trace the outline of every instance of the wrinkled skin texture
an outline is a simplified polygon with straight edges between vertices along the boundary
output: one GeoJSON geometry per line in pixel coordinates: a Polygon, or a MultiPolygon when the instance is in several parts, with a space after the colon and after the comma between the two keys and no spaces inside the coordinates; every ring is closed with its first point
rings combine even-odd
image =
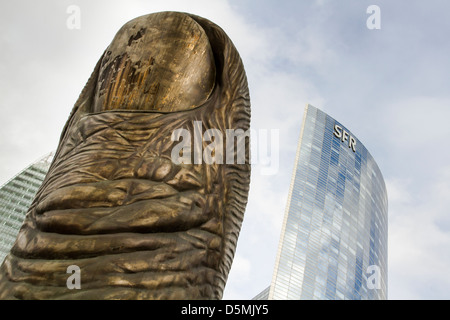
{"type": "Polygon", "coordinates": [[[162,12],[137,18],[124,25],[105,52],[80,96],[61,135],[61,139],[50,169],[30,208],[15,244],[0,269],[0,299],[220,299],[230,270],[247,200],[250,172],[248,151],[245,164],[175,164],[171,158],[171,151],[178,142],[171,139],[173,130],[184,128],[193,134],[193,121],[202,121],[204,131],[213,127],[223,132],[227,129],[249,129],[250,107],[246,77],[241,60],[231,41],[218,26],[201,17],[175,12],[162,12]],[[69,276],[67,267],[77,265],[81,271],[81,289],[68,289],[66,283],[69,276]]]}

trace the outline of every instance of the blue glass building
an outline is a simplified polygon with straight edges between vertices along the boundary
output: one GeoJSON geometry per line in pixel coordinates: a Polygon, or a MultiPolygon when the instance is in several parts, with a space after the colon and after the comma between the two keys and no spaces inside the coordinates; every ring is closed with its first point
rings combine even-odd
{"type": "Polygon", "coordinates": [[[24,221],[27,212],[35,196],[45,177],[53,158],[53,153],[50,153],[39,160],[33,163],[0,187],[0,266],[4,259],[9,252],[15,241],[18,233],[24,221]]]}
{"type": "Polygon", "coordinates": [[[271,286],[255,298],[286,299],[387,299],[387,212],[388,204],[386,188],[382,175],[374,159],[362,143],[345,126],[317,108],[309,105],[306,108],[295,160],[294,170],[285,213],[271,286]]]}

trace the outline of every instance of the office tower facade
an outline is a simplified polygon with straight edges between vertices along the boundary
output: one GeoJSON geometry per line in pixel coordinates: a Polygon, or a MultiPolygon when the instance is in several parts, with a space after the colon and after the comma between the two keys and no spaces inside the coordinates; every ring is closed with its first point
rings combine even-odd
{"type": "Polygon", "coordinates": [[[51,163],[53,156],[52,152],[36,162],[32,164],[0,187],[0,264],[2,263],[15,241],[20,228],[22,225],[26,214],[33,200],[35,195],[43,181],[51,163]]]}
{"type": "Polygon", "coordinates": [[[295,160],[294,172],[292,177],[272,281],[267,295],[262,293],[255,298],[267,297],[273,299],[387,299],[387,193],[382,175],[375,161],[362,143],[345,126],[315,107],[308,105],[306,108],[295,160]]]}

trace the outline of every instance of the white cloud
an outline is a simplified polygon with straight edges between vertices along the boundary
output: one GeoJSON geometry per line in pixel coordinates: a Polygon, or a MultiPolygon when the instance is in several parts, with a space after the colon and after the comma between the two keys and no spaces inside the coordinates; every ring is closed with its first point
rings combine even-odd
{"type": "Polygon", "coordinates": [[[448,297],[448,288],[450,284],[450,257],[447,252],[450,245],[450,219],[447,212],[450,207],[450,200],[448,196],[450,189],[450,167],[446,167],[439,176],[431,177],[430,181],[424,186],[425,192],[414,191],[411,187],[411,182],[403,183],[399,181],[387,183],[390,198],[389,221],[389,284],[390,291],[389,295],[391,299],[428,299],[448,297]]]}
{"type": "Polygon", "coordinates": [[[428,96],[412,96],[390,104],[385,107],[386,124],[390,126],[387,129],[390,135],[391,142],[398,148],[415,148],[425,148],[429,151],[436,150],[438,145],[445,141],[450,135],[450,127],[447,123],[450,116],[450,99],[428,96]]]}

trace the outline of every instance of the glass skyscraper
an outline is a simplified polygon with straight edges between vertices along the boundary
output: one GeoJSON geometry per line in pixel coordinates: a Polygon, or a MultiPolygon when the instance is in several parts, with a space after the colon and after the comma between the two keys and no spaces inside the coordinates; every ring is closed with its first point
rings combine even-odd
{"type": "Polygon", "coordinates": [[[0,188],[0,266],[15,241],[19,230],[23,223],[26,214],[39,188],[43,181],[51,163],[53,156],[52,152],[26,168],[2,186],[0,188]]]}
{"type": "Polygon", "coordinates": [[[294,168],[272,281],[269,288],[261,293],[254,299],[387,299],[387,211],[388,204],[386,188],[382,175],[375,161],[363,144],[345,126],[317,108],[309,105],[306,108],[296,155],[294,168]]]}

